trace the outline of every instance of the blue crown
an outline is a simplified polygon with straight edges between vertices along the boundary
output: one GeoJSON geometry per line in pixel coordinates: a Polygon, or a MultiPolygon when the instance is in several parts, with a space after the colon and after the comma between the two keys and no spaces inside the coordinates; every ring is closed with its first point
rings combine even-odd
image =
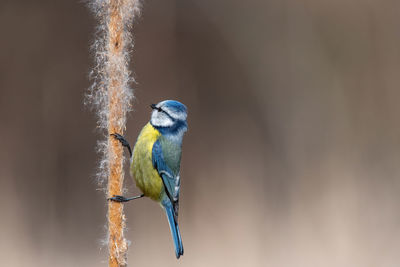
{"type": "Polygon", "coordinates": [[[167,107],[178,113],[181,112],[187,113],[187,107],[183,104],[175,100],[167,100],[160,102],[158,105],[166,106],[167,107]]]}

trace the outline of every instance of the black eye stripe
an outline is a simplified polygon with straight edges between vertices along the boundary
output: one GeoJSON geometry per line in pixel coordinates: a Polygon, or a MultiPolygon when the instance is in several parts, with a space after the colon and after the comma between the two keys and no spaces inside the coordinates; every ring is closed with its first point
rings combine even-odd
{"type": "Polygon", "coordinates": [[[160,107],[159,108],[155,108],[160,112],[161,112],[165,114],[171,119],[174,121],[175,121],[175,117],[174,119],[168,112],[164,110],[160,107]]]}

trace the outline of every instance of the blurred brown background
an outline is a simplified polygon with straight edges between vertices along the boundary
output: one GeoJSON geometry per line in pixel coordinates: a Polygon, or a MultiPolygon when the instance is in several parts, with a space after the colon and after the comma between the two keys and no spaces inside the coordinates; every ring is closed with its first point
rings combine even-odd
{"type": "MultiPolygon", "coordinates": [[[[150,119],[148,104],[165,99],[178,99],[189,107],[189,131],[184,140],[180,222],[185,250],[184,258],[176,262],[166,217],[157,204],[146,199],[127,204],[128,239],[132,241],[128,256],[129,266],[195,266],[348,267],[400,266],[400,134],[399,119],[400,75],[400,2],[396,0],[283,1],[193,0],[171,1],[149,0],[144,2],[143,15],[135,25],[135,47],[133,55],[133,71],[136,77],[134,111],[129,116],[127,137],[133,144],[140,129],[150,119]]],[[[95,179],[98,156],[95,151],[95,144],[100,135],[96,128],[95,115],[83,106],[83,96],[89,85],[87,76],[94,58],[88,52],[96,22],[82,2],[66,1],[2,1],[0,5],[0,141],[0,248],[1,266],[106,266],[106,249],[101,243],[105,236],[106,200],[95,179]]],[[[129,195],[138,193],[131,179],[126,175],[129,195]]]]}

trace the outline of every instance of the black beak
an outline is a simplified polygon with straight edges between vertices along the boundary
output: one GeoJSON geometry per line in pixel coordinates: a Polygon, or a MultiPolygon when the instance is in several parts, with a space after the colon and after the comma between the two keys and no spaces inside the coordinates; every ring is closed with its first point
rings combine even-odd
{"type": "Polygon", "coordinates": [[[153,109],[157,109],[156,106],[156,104],[150,104],[150,107],[153,109]]]}

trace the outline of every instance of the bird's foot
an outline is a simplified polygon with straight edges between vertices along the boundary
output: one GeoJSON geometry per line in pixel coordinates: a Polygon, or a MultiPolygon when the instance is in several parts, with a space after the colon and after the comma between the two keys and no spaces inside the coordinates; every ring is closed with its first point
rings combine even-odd
{"type": "Polygon", "coordinates": [[[131,147],[128,141],[121,135],[117,133],[114,133],[109,135],[112,136],[121,143],[121,145],[127,148],[130,154],[131,157],[132,155],[131,147]]]}
{"type": "Polygon", "coordinates": [[[123,202],[127,202],[131,200],[138,199],[144,197],[144,194],[141,194],[141,195],[129,198],[127,198],[123,196],[117,195],[113,195],[113,197],[107,199],[108,201],[123,202]]]}

